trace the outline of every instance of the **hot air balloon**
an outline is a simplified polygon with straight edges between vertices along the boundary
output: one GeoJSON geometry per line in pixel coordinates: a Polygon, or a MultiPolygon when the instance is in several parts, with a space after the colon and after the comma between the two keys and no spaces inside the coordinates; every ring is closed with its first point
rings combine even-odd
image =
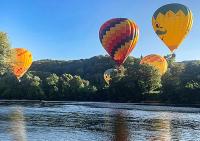
{"type": "Polygon", "coordinates": [[[112,68],[107,70],[104,72],[104,79],[107,84],[109,84],[116,72],[117,75],[118,71],[119,70],[115,69],[112,68]]]}
{"type": "Polygon", "coordinates": [[[124,18],[114,18],[116,19],[112,19],[104,23],[101,27],[99,33],[99,37],[103,47],[108,53],[111,57],[117,64],[119,66],[123,63],[134,48],[138,40],[139,36],[139,30],[136,24],[132,20],[124,18]]]}
{"type": "Polygon", "coordinates": [[[150,65],[154,67],[159,70],[160,75],[163,75],[167,70],[168,66],[167,62],[165,58],[161,56],[156,54],[152,54],[152,55],[145,56],[141,61],[140,64],[146,64],[150,65]]]}
{"type": "Polygon", "coordinates": [[[152,18],[152,25],[154,29],[155,32],[159,37],[166,45],[170,50],[172,52],[174,52],[179,46],[183,40],[189,32],[191,30],[193,22],[193,18],[191,10],[185,6],[181,4],[174,3],[172,4],[168,4],[163,6],[156,10],[152,18]]]}
{"type": "Polygon", "coordinates": [[[16,48],[12,49],[12,70],[13,74],[17,77],[18,80],[24,75],[31,65],[32,63],[32,56],[31,52],[23,48],[16,48]]]}

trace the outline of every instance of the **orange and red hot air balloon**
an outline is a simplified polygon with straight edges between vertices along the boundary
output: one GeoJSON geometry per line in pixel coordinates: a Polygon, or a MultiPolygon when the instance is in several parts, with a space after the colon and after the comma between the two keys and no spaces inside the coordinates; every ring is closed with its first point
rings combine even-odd
{"type": "Polygon", "coordinates": [[[135,22],[129,19],[125,18],[114,18],[116,19],[112,19],[104,23],[101,27],[99,33],[99,37],[103,47],[108,53],[111,57],[117,64],[119,66],[124,63],[124,62],[128,56],[134,48],[138,40],[139,36],[139,30],[135,22]]]}
{"type": "Polygon", "coordinates": [[[152,66],[158,70],[160,75],[161,75],[165,74],[166,70],[167,72],[168,64],[165,58],[159,55],[155,54],[151,54],[151,55],[146,56],[141,60],[140,64],[147,64],[151,66],[152,66]]]}
{"type": "Polygon", "coordinates": [[[20,79],[26,72],[30,67],[32,63],[32,56],[31,52],[23,48],[16,48],[12,49],[12,65],[11,63],[12,67],[12,70],[13,74],[18,78],[16,79],[20,79]]]}

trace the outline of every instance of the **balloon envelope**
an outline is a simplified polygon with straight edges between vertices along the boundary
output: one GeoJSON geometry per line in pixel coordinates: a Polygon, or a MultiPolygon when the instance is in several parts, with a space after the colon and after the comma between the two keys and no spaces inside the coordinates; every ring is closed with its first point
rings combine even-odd
{"type": "Polygon", "coordinates": [[[167,70],[168,66],[167,62],[165,58],[159,55],[153,54],[151,55],[146,56],[141,60],[140,64],[147,64],[152,66],[156,68],[156,70],[157,68],[159,72],[162,76],[167,70]]]}
{"type": "Polygon", "coordinates": [[[113,76],[116,71],[117,74],[117,69],[109,69],[105,71],[104,74],[104,79],[107,84],[109,84],[112,79],[113,76]]]}
{"type": "Polygon", "coordinates": [[[152,18],[152,25],[154,29],[155,32],[159,37],[166,45],[170,50],[172,52],[174,52],[175,49],[177,49],[183,40],[189,32],[191,28],[193,23],[193,19],[191,10],[182,4],[172,3],[173,4],[168,4],[163,6],[156,10],[152,18]]]}
{"type": "Polygon", "coordinates": [[[134,48],[138,40],[139,36],[139,30],[136,24],[132,20],[124,18],[114,18],[116,19],[112,19],[104,23],[101,27],[99,33],[99,37],[103,47],[108,53],[111,57],[117,64],[117,65],[121,65],[123,63],[134,48]]]}
{"type": "Polygon", "coordinates": [[[16,48],[12,49],[12,71],[15,76],[19,79],[20,78],[24,75],[31,65],[32,63],[32,56],[31,52],[23,48],[16,48]]]}

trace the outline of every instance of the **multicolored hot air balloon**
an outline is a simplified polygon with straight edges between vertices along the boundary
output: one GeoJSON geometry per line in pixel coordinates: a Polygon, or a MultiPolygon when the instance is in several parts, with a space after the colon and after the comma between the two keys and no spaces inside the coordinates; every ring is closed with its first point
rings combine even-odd
{"type": "Polygon", "coordinates": [[[123,63],[134,48],[138,40],[139,36],[139,30],[136,24],[132,20],[124,18],[114,18],[116,19],[112,19],[104,23],[101,27],[99,33],[99,37],[102,44],[104,48],[108,53],[111,57],[117,64],[119,66],[123,63]]]}
{"type": "Polygon", "coordinates": [[[13,74],[18,78],[16,79],[19,79],[24,75],[31,65],[32,63],[32,56],[31,52],[23,48],[15,48],[13,49],[12,50],[12,70],[13,74]]]}
{"type": "Polygon", "coordinates": [[[116,69],[111,69],[113,68],[106,70],[104,73],[104,79],[107,84],[109,84],[112,79],[114,74],[118,72],[118,70],[116,69]]]}
{"type": "Polygon", "coordinates": [[[189,32],[191,30],[193,22],[193,18],[191,10],[185,6],[181,4],[174,3],[172,4],[168,4],[163,6],[156,10],[152,18],[152,25],[153,27],[155,32],[159,37],[166,45],[170,50],[172,52],[174,52],[179,46],[183,40],[189,32]]]}
{"type": "Polygon", "coordinates": [[[152,55],[145,56],[141,61],[140,64],[146,64],[150,65],[154,67],[159,70],[160,75],[163,75],[167,70],[168,66],[167,62],[165,58],[161,56],[156,54],[152,54],[152,55]]]}

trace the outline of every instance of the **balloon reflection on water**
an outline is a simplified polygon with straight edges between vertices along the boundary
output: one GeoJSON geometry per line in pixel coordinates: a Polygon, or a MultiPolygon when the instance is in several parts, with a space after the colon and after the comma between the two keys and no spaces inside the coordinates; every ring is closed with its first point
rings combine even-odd
{"type": "Polygon", "coordinates": [[[27,141],[26,132],[25,124],[25,120],[23,114],[23,109],[20,107],[16,107],[12,108],[10,115],[10,134],[13,141],[27,141]]]}
{"type": "Polygon", "coordinates": [[[128,124],[124,116],[125,113],[121,112],[123,111],[117,111],[119,112],[115,112],[115,116],[113,120],[113,141],[129,141],[129,131],[128,124]]]}

